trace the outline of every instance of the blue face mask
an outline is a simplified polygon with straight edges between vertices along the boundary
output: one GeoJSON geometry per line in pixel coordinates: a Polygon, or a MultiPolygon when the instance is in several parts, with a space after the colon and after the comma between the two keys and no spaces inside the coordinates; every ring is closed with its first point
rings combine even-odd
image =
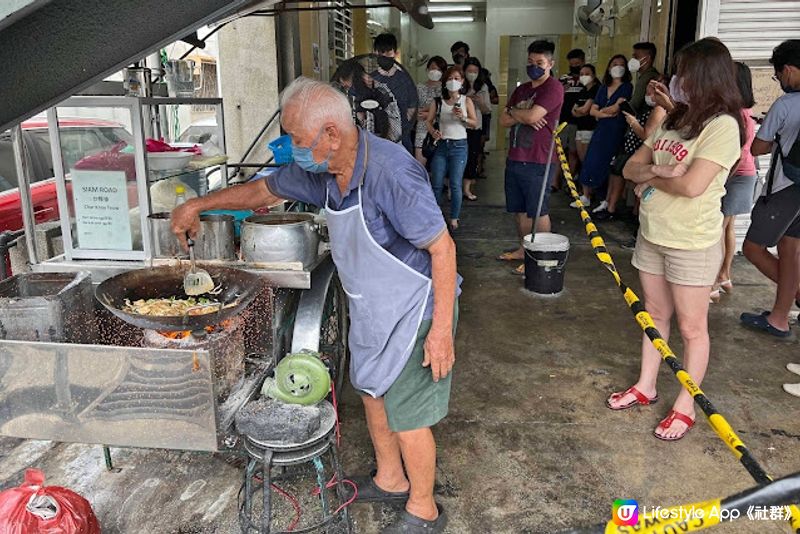
{"type": "Polygon", "coordinates": [[[527,73],[530,79],[534,80],[538,80],[544,75],[546,71],[541,67],[537,65],[527,65],[527,73]]]}
{"type": "Polygon", "coordinates": [[[328,172],[329,154],[323,162],[315,162],[313,155],[313,150],[317,145],[324,130],[320,130],[310,147],[299,147],[292,141],[292,153],[294,162],[305,171],[317,174],[328,172]]]}

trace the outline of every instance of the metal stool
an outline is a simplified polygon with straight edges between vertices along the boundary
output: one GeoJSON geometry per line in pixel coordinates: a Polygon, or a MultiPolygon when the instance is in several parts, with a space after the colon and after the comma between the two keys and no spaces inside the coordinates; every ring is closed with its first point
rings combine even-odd
{"type": "Polygon", "coordinates": [[[314,464],[322,513],[322,519],[314,525],[300,529],[293,530],[292,534],[310,533],[328,526],[340,515],[346,526],[345,533],[353,532],[347,506],[337,513],[336,509],[346,501],[344,490],[344,476],[338,454],[335,433],[336,416],[333,406],[324,400],[321,405],[322,415],[319,430],[306,442],[298,444],[261,441],[245,435],[244,446],[249,458],[244,474],[244,481],[240,493],[244,491],[244,499],[239,506],[239,520],[242,533],[271,534],[271,471],[273,467],[283,467],[310,462],[314,464]],[[322,458],[328,452],[336,481],[336,500],[339,504],[332,508],[327,498],[327,485],[322,458]],[[260,519],[252,516],[253,498],[258,489],[259,484],[253,484],[253,480],[260,463],[263,510],[260,519]]]}

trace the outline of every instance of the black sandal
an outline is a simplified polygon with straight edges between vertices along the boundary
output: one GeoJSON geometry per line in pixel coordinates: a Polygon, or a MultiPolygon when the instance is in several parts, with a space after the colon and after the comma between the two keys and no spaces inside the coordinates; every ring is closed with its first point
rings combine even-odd
{"type": "Polygon", "coordinates": [[[411,514],[404,510],[398,519],[388,527],[381,531],[381,534],[438,534],[443,532],[447,523],[447,517],[441,505],[437,503],[437,508],[439,513],[438,518],[432,521],[425,520],[411,514]]]}
{"type": "MultiPolygon", "coordinates": [[[[357,494],[354,502],[406,502],[409,497],[409,492],[391,492],[381,489],[374,481],[374,477],[377,473],[377,470],[372,470],[369,475],[362,475],[347,478],[357,486],[357,494]]],[[[349,484],[345,484],[344,488],[346,501],[351,499],[353,494],[353,487],[349,484]]]]}

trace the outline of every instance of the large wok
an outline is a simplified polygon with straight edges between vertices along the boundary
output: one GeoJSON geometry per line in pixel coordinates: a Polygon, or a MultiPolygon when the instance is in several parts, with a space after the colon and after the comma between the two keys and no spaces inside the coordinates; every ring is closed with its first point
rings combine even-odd
{"type": "Polygon", "coordinates": [[[113,314],[124,321],[140,328],[169,331],[200,330],[207,326],[215,325],[239,313],[250,304],[263,286],[260,277],[243,270],[217,266],[203,266],[211,275],[216,285],[221,287],[221,293],[211,297],[221,302],[224,306],[218,311],[202,315],[167,317],[147,316],[124,311],[125,300],[178,297],[187,298],[183,290],[183,280],[187,269],[176,267],[166,266],[132,270],[107,279],[98,285],[95,294],[97,299],[113,314]]]}

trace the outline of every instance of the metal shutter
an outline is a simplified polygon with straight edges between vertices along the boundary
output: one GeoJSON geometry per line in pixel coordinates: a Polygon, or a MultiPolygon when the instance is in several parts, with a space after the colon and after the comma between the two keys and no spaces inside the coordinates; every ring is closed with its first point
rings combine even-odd
{"type": "Polygon", "coordinates": [[[738,0],[719,0],[719,18],[717,35],[729,48],[734,59],[746,61],[766,61],[771,55],[773,49],[782,42],[789,39],[796,39],[800,33],[800,1],[790,0],[766,1],[738,0]]]}

